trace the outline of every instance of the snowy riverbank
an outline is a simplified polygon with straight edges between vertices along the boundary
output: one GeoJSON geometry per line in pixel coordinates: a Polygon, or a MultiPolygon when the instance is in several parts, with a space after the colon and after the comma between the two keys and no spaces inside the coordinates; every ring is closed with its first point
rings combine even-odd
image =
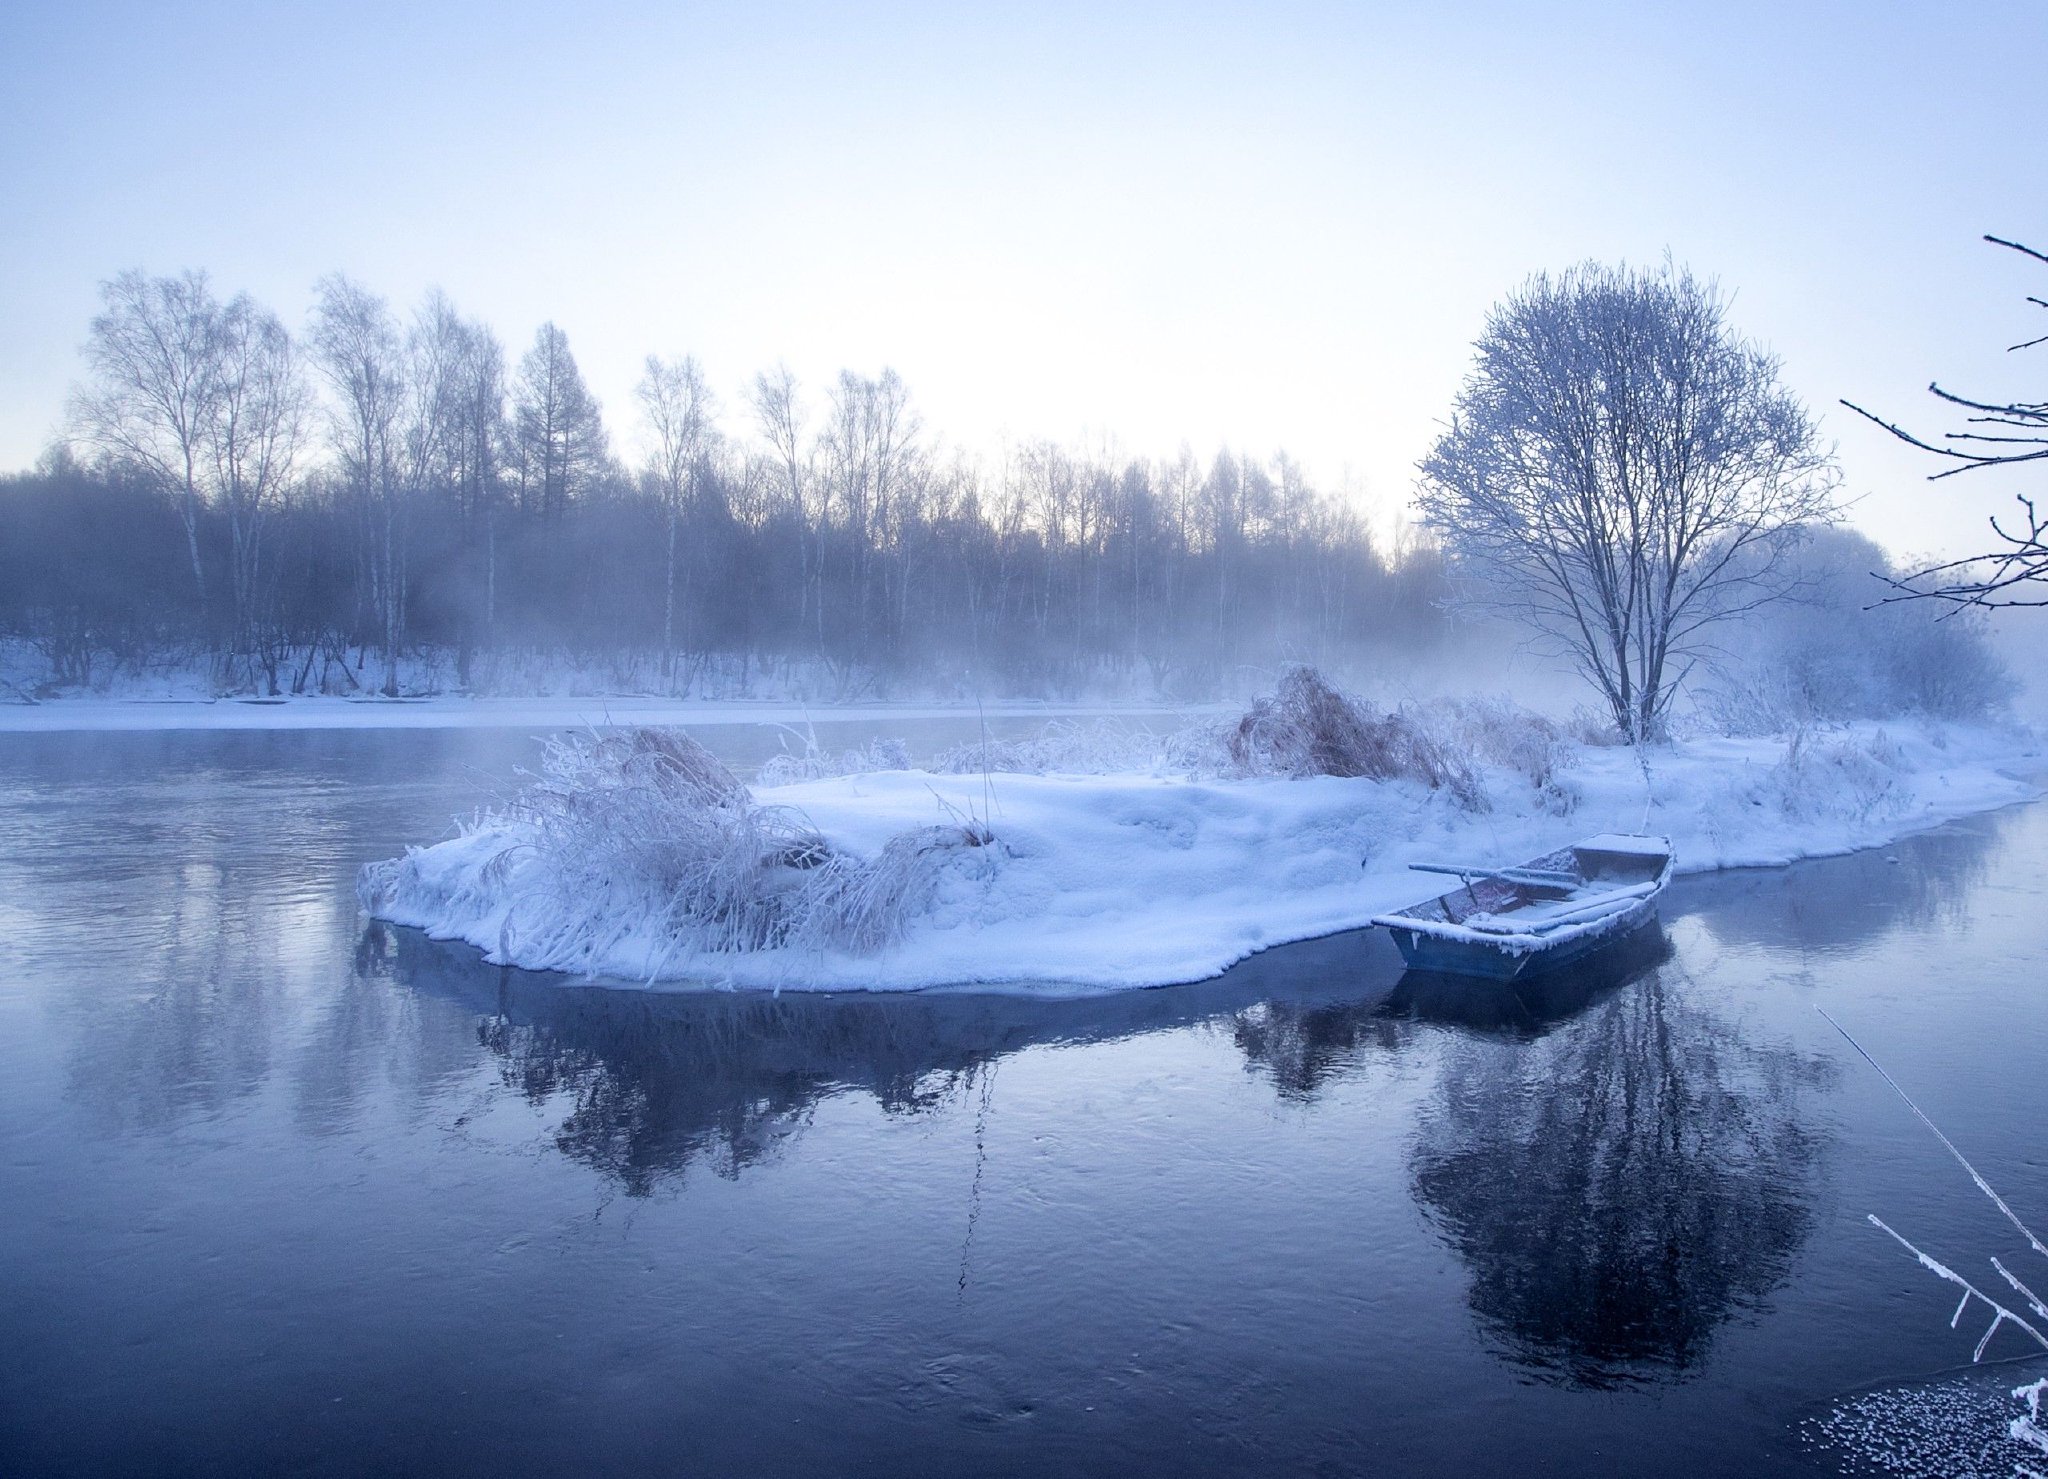
{"type": "MultiPolygon", "coordinates": [[[[498,961],[620,980],[792,989],[911,989],[970,984],[1095,991],[1208,977],[1262,947],[1363,926],[1375,915],[1436,891],[1406,865],[1419,860],[1517,861],[1592,832],[1649,830],[1672,837],[1682,871],[1775,864],[1882,844],[1906,833],[2038,795],[2031,778],[2047,767],[2034,736],[2009,729],[1904,723],[1807,733],[1796,740],[1695,740],[1648,750],[1648,782],[1630,749],[1570,746],[1546,788],[1510,768],[1480,766],[1484,803],[1412,781],[1332,777],[1216,779],[1169,771],[1104,775],[940,774],[894,769],[752,791],[777,837],[819,840],[835,859],[865,860],[834,898],[872,890],[885,853],[914,870],[899,926],[881,932],[873,949],[853,950],[794,931],[759,949],[706,949],[702,911],[684,923],[676,892],[693,884],[637,875],[618,858],[564,857],[559,822],[587,798],[561,797],[552,828],[514,806],[450,840],[365,869],[362,898],[375,916],[478,945],[498,961]]],[[[809,886],[797,864],[789,887],[809,886]]]]}
{"type": "Polygon", "coordinates": [[[69,697],[34,703],[0,703],[0,732],[391,729],[567,729],[654,725],[780,724],[801,726],[805,721],[887,722],[949,719],[1046,718],[1111,712],[1136,717],[1196,712],[1205,706],[1143,706],[1001,700],[981,705],[921,702],[809,705],[784,699],[679,699],[638,695],[498,697],[444,696],[391,699],[300,696],[286,699],[69,697]]]}

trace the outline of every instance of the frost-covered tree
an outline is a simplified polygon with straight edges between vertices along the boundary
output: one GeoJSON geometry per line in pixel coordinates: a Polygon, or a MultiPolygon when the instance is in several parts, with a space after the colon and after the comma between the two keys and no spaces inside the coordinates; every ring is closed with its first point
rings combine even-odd
{"type": "MultiPolygon", "coordinates": [[[[1900,578],[1884,577],[1897,594],[1890,599],[1928,598],[1967,607],[2048,606],[2048,522],[2031,496],[2016,495],[2024,524],[1995,518],[1990,523],[1996,543],[1987,553],[1934,565],[1900,578]]],[[[1931,481],[1981,469],[2048,460],[2048,402],[1988,402],[1951,393],[1935,381],[1927,389],[1948,406],[1965,412],[1966,430],[1946,432],[1935,442],[1923,439],[1853,403],[1842,403],[1907,443],[1946,460],[1950,465],[1929,476],[1931,481]]],[[[1988,235],[1983,239],[2048,264],[2048,255],[2020,243],[1988,235]]],[[[2008,353],[2048,345],[2048,333],[2008,346],[2008,353]]],[[[2048,300],[2030,296],[2027,302],[2048,309],[2048,300]]]]}
{"type": "Polygon", "coordinates": [[[818,649],[824,649],[822,578],[822,550],[824,534],[822,499],[810,496],[816,481],[814,459],[806,438],[804,409],[795,375],[785,366],[779,364],[774,371],[758,373],[750,389],[749,400],[761,438],[766,442],[795,531],[798,561],[798,607],[795,624],[799,630],[816,629],[818,649]]]}
{"type": "Polygon", "coordinates": [[[1784,593],[1783,562],[1806,526],[1832,518],[1837,479],[1830,452],[1801,403],[1779,383],[1776,359],[1731,331],[1720,291],[1679,268],[1648,271],[1588,263],[1556,276],[1537,274],[1491,312],[1450,425],[1421,466],[1420,511],[1443,545],[1466,601],[1523,620],[1570,658],[1601,693],[1619,730],[1636,741],[1657,733],[1681,679],[1704,654],[1710,629],[1784,593]]]}
{"type": "MultiPolygon", "coordinates": [[[[305,437],[310,399],[297,349],[278,317],[240,293],[219,311],[215,323],[217,376],[215,409],[207,424],[205,440],[217,502],[228,523],[232,652],[251,653],[256,647],[257,599],[265,527],[289,488],[305,437]]],[[[268,676],[273,693],[276,689],[275,671],[268,676]]]]}

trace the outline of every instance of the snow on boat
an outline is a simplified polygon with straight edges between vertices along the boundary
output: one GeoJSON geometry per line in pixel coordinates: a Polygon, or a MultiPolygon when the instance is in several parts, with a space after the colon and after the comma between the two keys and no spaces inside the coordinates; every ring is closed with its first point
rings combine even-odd
{"type": "Polygon", "coordinates": [[[1512,979],[1560,965],[1627,937],[1654,917],[1656,900],[1670,880],[1674,857],[1667,837],[1602,833],[1514,867],[1494,868],[1456,864],[1421,863],[1410,865],[1421,871],[1451,874],[1463,879],[1460,888],[1371,921],[1389,929],[1409,968],[1497,979],[1512,979]]]}

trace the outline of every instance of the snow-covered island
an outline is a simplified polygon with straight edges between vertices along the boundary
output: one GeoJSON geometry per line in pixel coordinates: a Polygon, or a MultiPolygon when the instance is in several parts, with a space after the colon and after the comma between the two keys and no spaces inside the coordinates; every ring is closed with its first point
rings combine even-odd
{"type": "Polygon", "coordinates": [[[452,838],[364,868],[358,894],[372,916],[479,946],[493,961],[630,983],[782,989],[921,989],[970,985],[1077,991],[1153,986],[1208,977],[1264,947],[1350,929],[1435,890],[1407,865],[1428,858],[1507,863],[1606,829],[1669,834],[1682,872],[1769,865],[1879,845],[1916,829],[2033,797],[2041,760],[2036,737],[2020,728],[1904,721],[1802,731],[1789,738],[1697,738],[1639,748],[1588,743],[1505,703],[1445,703],[1383,712],[1298,671],[1242,717],[1162,736],[1107,724],[1053,726],[1037,744],[968,744],[917,767],[899,745],[774,763],[749,787],[680,731],[644,729],[551,743],[542,774],[507,805],[477,814],[452,838]]]}

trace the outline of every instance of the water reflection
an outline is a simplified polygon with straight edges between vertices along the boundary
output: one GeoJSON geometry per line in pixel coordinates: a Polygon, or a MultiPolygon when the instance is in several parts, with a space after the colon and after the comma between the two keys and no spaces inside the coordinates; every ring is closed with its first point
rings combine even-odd
{"type": "Polygon", "coordinates": [[[1973,898],[1988,877],[1998,846],[2028,813],[2014,808],[1957,821],[1882,848],[1771,869],[1741,869],[1684,879],[1675,887],[1665,911],[1699,915],[1714,938],[1725,945],[1776,950],[1844,951],[1867,948],[1899,934],[1964,923],[1973,898]]]}
{"type": "Polygon", "coordinates": [[[1593,1002],[1632,984],[1671,958],[1674,949],[1660,922],[1653,919],[1642,928],[1562,970],[1541,972],[1511,981],[1492,981],[1413,969],[1405,974],[1380,1014],[1527,1038],[1539,1037],[1588,1008],[1593,1002]]]}
{"type": "MultiPolygon", "coordinates": [[[[553,1139],[559,1151],[607,1175],[629,1195],[647,1195],[697,1166],[727,1177],[773,1157],[803,1131],[818,1103],[833,1095],[859,1092],[893,1114],[920,1114],[961,1102],[1003,1056],[1039,1045],[1095,1043],[1199,1025],[1229,1032],[1285,1094],[1355,1061],[1336,1041],[1385,1002],[1398,972],[1393,948],[1370,936],[1343,936],[1256,956],[1216,980],[1180,987],[1066,999],[988,993],[848,994],[625,991],[565,984],[561,978],[489,966],[467,945],[431,941],[418,932],[373,922],[363,933],[355,957],[358,982],[454,1003],[473,1015],[476,1039],[505,1085],[535,1105],[560,1100],[567,1106],[553,1139]],[[1299,1044],[1314,1038],[1284,1024],[1332,1024],[1311,1068],[1300,1048],[1281,1050],[1283,1036],[1299,1044]]],[[[337,1032],[359,1021],[360,1013],[336,1013],[337,1032]]]]}
{"type": "Polygon", "coordinates": [[[1751,1041],[1700,1003],[1667,966],[1653,966],[1631,985],[1596,985],[1582,1015],[1544,1031],[1462,1034],[1451,1051],[1413,1152],[1411,1172],[1415,1195],[1471,1270],[1470,1306],[1501,1353],[1540,1380],[1596,1389],[1678,1378],[1698,1369],[1719,1326],[1759,1306],[1784,1277],[1812,1219],[1808,1190],[1819,1145],[1802,1105],[1824,1068],[1786,1047],[1751,1041]]]}

